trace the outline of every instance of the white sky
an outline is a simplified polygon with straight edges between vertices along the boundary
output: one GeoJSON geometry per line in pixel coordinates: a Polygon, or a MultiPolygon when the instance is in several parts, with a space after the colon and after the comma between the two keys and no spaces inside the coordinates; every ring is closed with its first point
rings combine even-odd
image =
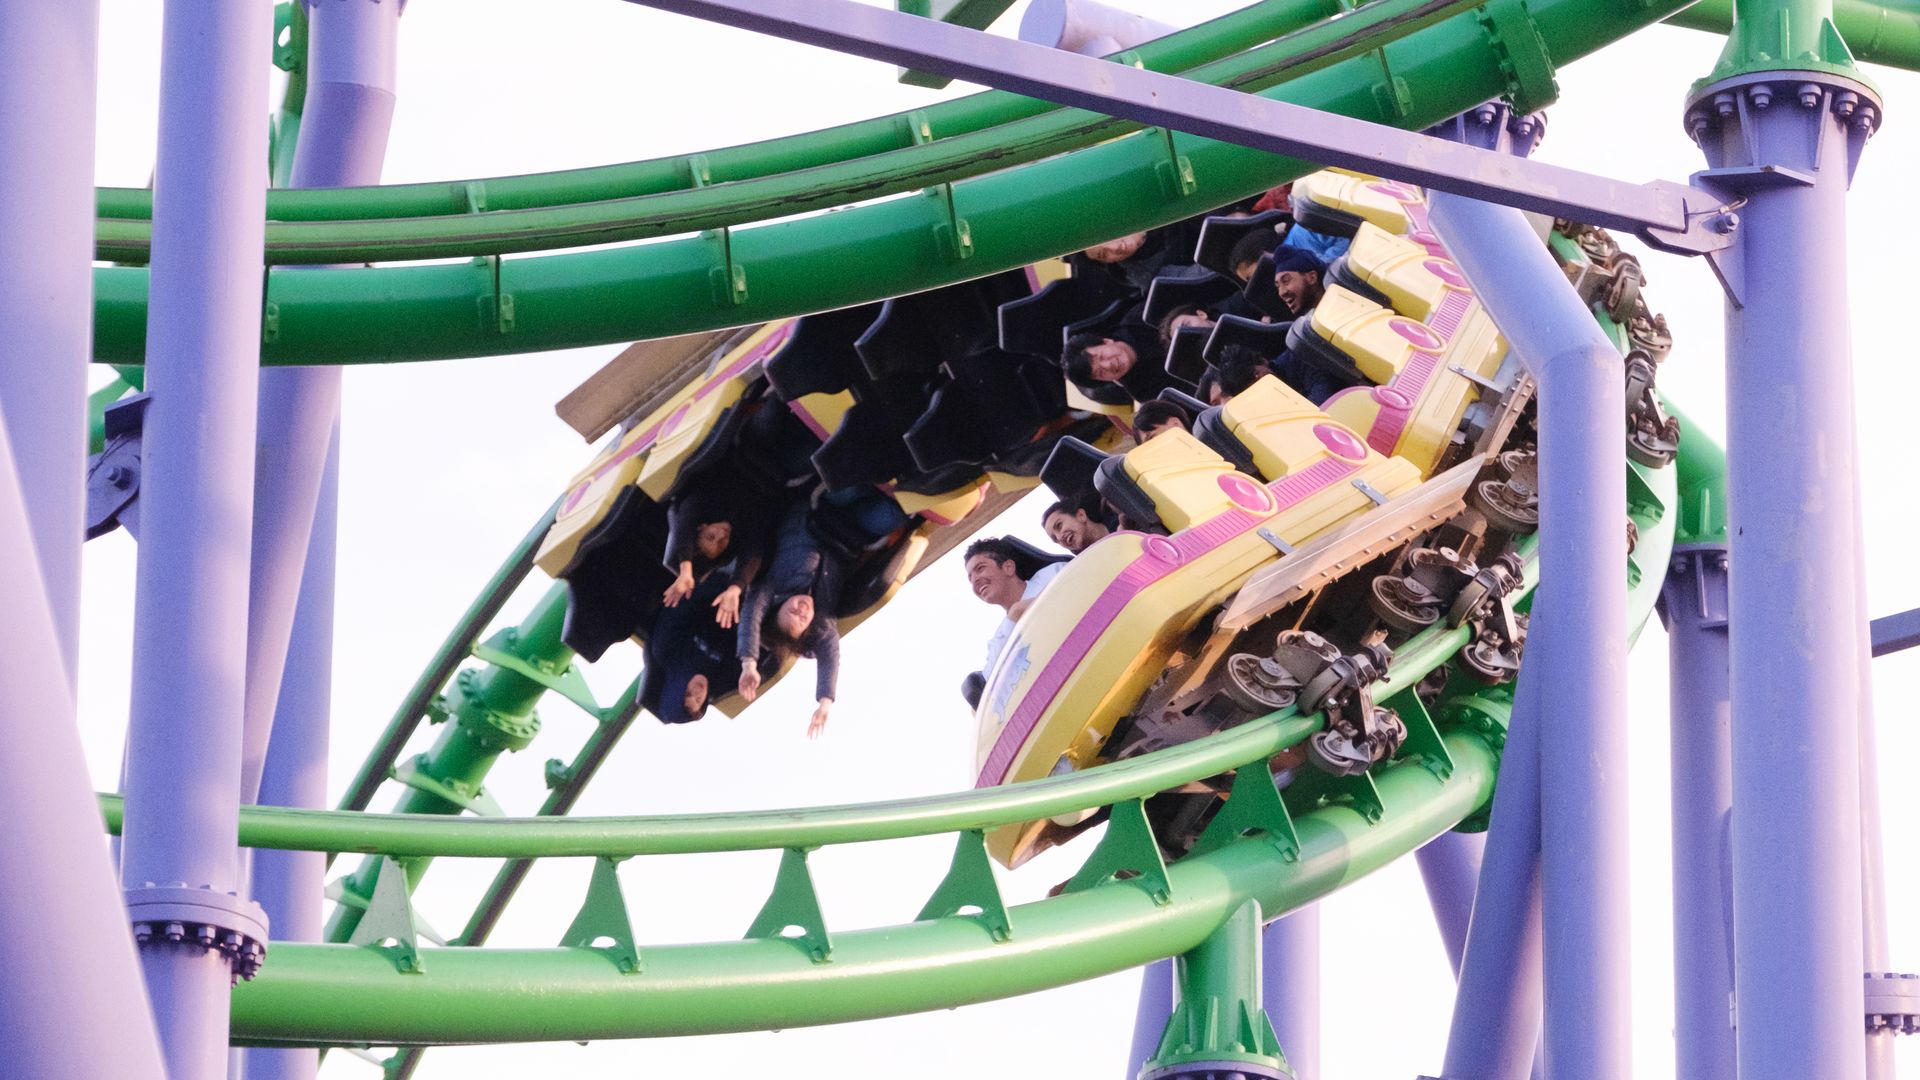
{"type": "MultiPolygon", "coordinates": [[[[403,21],[399,103],[384,178],[389,182],[466,178],[606,163],[730,145],[925,104],[937,95],[895,84],[891,69],[606,1],[555,4],[414,0],[403,21]]],[[[446,629],[589,452],[548,406],[619,350],[610,346],[542,355],[354,370],[347,375],[332,782],[337,793],[446,629]]],[[[868,800],[967,788],[972,778],[972,721],[955,691],[999,615],[966,593],[957,565],[926,573],[850,639],[833,725],[818,744],[804,740],[810,679],[789,680],[743,717],[669,729],[641,720],[580,804],[580,814],[687,812],[868,800]]],[[[509,1077],[560,1067],[579,1079],[635,1075],[849,1075],[1122,1077],[1138,979],[1130,973],[1042,995],[883,1022],[724,1037],[440,1050],[430,1053],[420,1077],[509,1077]]],[[[1868,149],[1854,190],[1850,238],[1871,604],[1874,615],[1920,607],[1920,584],[1903,565],[1913,521],[1901,431],[1920,386],[1910,341],[1888,316],[1913,302],[1899,233],[1920,151],[1901,103],[1919,98],[1916,76],[1873,70],[1890,101],[1888,127],[1868,149]]],[[[1323,1068],[1326,1077],[1405,1077],[1439,1070],[1451,998],[1445,962],[1411,861],[1402,861],[1325,903],[1323,1068]]],[[[1709,36],[1660,28],[1566,70],[1541,158],[1629,179],[1682,179],[1702,163],[1680,128],[1681,97],[1719,49],[1709,36]]],[[[1632,821],[1636,1076],[1672,1076],[1665,640],[1656,623],[1643,637],[1630,668],[1634,732],[1632,821]]],[[[770,887],[776,854],[634,859],[622,871],[641,943],[737,939],[770,887]]],[[[126,718],[134,548],[123,532],[88,546],[80,713],[96,784],[113,787],[126,718]]],[[[110,0],[104,3],[99,182],[144,185],[153,160],[160,5],[110,0]]],[[[949,837],[823,850],[813,862],[830,926],[849,929],[908,921],[946,869],[949,837]]],[[[1723,431],[1720,295],[1702,264],[1646,255],[1652,304],[1670,316],[1677,344],[1661,383],[1704,426],[1723,431]]],[[[493,940],[499,945],[552,945],[585,892],[586,861],[542,863],[493,940]]],[[[532,749],[502,762],[489,783],[510,813],[531,812],[542,796],[541,761],[574,755],[588,723],[563,705],[542,710],[547,728],[532,749]]],[[[440,860],[416,898],[428,922],[451,934],[495,866],[440,860]]],[[[1898,692],[1920,663],[1908,654],[1875,662],[1881,747],[1896,747],[1912,708],[1898,692]]],[[[1090,840],[1001,877],[1011,902],[1035,899],[1069,874],[1090,840]]],[[[1920,911],[1920,856],[1890,828],[1890,908],[1920,911]]],[[[1186,25],[1238,5],[1220,0],[1133,4],[1153,17],[1186,25]]],[[[588,677],[607,699],[633,674],[637,650],[619,646],[588,677]]],[[[1920,948],[1913,921],[1893,926],[1894,968],[1913,971],[1920,948]]],[[[1895,783],[1884,793],[1888,821],[1915,821],[1920,793],[1895,783]]],[[[372,1066],[336,1053],[322,1070],[328,1078],[375,1077],[372,1066]]],[[[1007,518],[1003,529],[1038,538],[1031,501],[1007,518]]],[[[538,575],[506,611],[517,619],[547,582],[538,575]]],[[[1920,1040],[1907,1040],[1904,1063],[1920,1067],[1920,1040]]]]}

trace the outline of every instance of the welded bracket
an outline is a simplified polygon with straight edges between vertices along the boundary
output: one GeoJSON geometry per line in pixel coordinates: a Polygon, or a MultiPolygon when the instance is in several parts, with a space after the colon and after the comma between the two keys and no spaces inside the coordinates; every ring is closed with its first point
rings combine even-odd
{"type": "Polygon", "coordinates": [[[1064,892],[1084,891],[1103,884],[1119,875],[1127,875],[1123,880],[1137,885],[1146,891],[1156,904],[1163,905],[1171,901],[1171,888],[1164,860],[1145,815],[1142,800],[1135,799],[1113,804],[1104,835],[1085,863],[1064,886],[1064,892]]]}
{"type": "Polygon", "coordinates": [[[1384,803],[1370,774],[1364,772],[1353,775],[1335,775],[1313,767],[1302,767],[1286,792],[1300,812],[1306,812],[1323,806],[1344,805],[1356,812],[1370,825],[1378,824],[1384,813],[1384,803]]]}
{"type": "Polygon", "coordinates": [[[391,779],[408,787],[433,795],[482,817],[504,817],[504,811],[495,798],[483,787],[468,789],[448,783],[425,772],[419,764],[426,755],[422,754],[406,763],[394,767],[390,772],[391,779]]]}
{"type": "Polygon", "coordinates": [[[513,294],[502,289],[502,260],[498,254],[475,257],[471,263],[481,277],[480,295],[476,298],[481,329],[504,335],[511,332],[515,324],[515,303],[513,294]]]}
{"type": "Polygon", "coordinates": [[[1395,712],[1406,726],[1407,734],[1400,750],[1401,755],[1419,758],[1428,772],[1441,781],[1449,780],[1454,770],[1454,762],[1431,715],[1415,689],[1410,688],[1380,703],[1395,712]]]}
{"type": "Polygon", "coordinates": [[[1257,761],[1240,767],[1236,773],[1227,801],[1217,812],[1192,849],[1192,855],[1202,855],[1244,838],[1260,836],[1279,850],[1286,861],[1298,861],[1299,841],[1294,825],[1265,762],[1257,761]]]}
{"type": "Polygon", "coordinates": [[[387,956],[401,974],[422,974],[423,966],[417,943],[418,931],[407,887],[405,870],[402,864],[390,856],[382,856],[373,891],[362,916],[349,939],[349,944],[371,948],[387,956]]]}
{"type": "Polygon", "coordinates": [[[471,655],[484,662],[516,673],[564,698],[603,724],[621,711],[625,698],[609,706],[602,706],[595,699],[582,673],[571,662],[553,666],[538,665],[511,651],[513,629],[509,628],[472,647],[471,655]]]}
{"type": "MultiPolygon", "coordinates": [[[[719,229],[705,231],[700,235],[712,238],[716,243],[721,264],[709,271],[710,287],[715,305],[723,308],[736,306],[748,299],[746,269],[735,263],[731,246],[731,228],[723,226],[719,229]]],[[[691,187],[699,189],[713,184],[709,159],[702,154],[688,156],[689,179],[691,187]]]]}
{"type": "Polygon", "coordinates": [[[639,974],[642,969],[640,955],[632,928],[628,909],[617,873],[618,860],[604,856],[596,858],[587,894],[578,912],[559,942],[561,946],[591,949],[604,955],[624,974],[639,974]]]}
{"type": "Polygon", "coordinates": [[[122,526],[138,540],[140,479],[144,414],[151,400],[151,393],[142,392],[110,405],[104,412],[104,445],[102,451],[89,460],[87,473],[85,539],[92,540],[122,526]]]}
{"type": "Polygon", "coordinates": [[[784,851],[773,890],[746,933],[745,938],[787,939],[798,945],[817,963],[829,962],[832,945],[807,862],[808,848],[789,848],[784,851]]]}
{"type": "Polygon", "coordinates": [[[982,924],[996,942],[1008,941],[1011,935],[1010,918],[984,845],[984,833],[980,830],[968,830],[959,834],[953,859],[947,874],[915,918],[919,921],[964,915],[974,918],[982,924]]]}

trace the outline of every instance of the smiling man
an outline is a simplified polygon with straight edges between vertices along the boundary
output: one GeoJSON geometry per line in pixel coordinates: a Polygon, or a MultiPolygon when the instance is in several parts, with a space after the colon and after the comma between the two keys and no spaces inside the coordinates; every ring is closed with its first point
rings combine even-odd
{"type": "Polygon", "coordinates": [[[1313,254],[1302,249],[1283,245],[1273,250],[1274,288],[1280,299],[1297,318],[1306,316],[1318,303],[1325,293],[1323,280],[1325,265],[1313,254]]]}
{"type": "Polygon", "coordinates": [[[989,537],[974,542],[965,550],[964,565],[969,585],[975,596],[985,602],[1001,608],[1006,612],[989,641],[983,673],[991,677],[994,666],[1017,622],[1031,602],[1060,571],[1063,563],[1050,563],[1035,571],[1030,579],[1022,579],[1019,568],[1021,551],[1005,538],[989,537]]]}

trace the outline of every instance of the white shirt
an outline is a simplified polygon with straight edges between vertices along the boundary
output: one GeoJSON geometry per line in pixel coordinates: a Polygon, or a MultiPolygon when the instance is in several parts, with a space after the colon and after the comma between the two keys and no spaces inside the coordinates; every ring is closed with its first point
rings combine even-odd
{"type": "MultiPolygon", "coordinates": [[[[1003,616],[988,643],[985,666],[981,669],[990,679],[995,664],[1014,628],[1014,620],[1003,616]]],[[[1026,582],[1021,600],[1030,600],[1038,595],[1067,563],[1057,562],[1045,566],[1026,582]]]]}

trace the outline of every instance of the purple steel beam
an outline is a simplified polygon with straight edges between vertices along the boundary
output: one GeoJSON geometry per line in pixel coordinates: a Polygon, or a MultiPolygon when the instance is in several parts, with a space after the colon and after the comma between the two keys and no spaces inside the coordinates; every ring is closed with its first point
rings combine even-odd
{"type": "MultiPolygon", "coordinates": [[[[255,542],[250,619],[246,764],[242,797],[273,805],[320,808],[326,805],[338,487],[341,368],[276,368],[262,373],[260,416],[263,455],[256,484],[255,542]]],[[[345,3],[310,3],[307,99],[290,175],[293,188],[378,184],[394,112],[400,3],[383,0],[349,0],[345,3]]],[[[282,940],[319,941],[323,934],[324,853],[262,851],[254,856],[252,889],[282,940]]],[[[309,1080],[318,1073],[318,1051],[304,1048],[254,1048],[245,1052],[249,1080],[309,1080]]]]}
{"type": "MultiPolygon", "coordinates": [[[[1859,735],[1863,918],[1863,972],[1882,973],[1890,970],[1882,808],[1873,699],[1872,662],[1874,654],[1865,576],[1864,527],[1860,524],[1863,507],[1859,468],[1853,473],[1854,556],[1853,622],[1858,638],[1855,646],[1859,668],[1856,678],[1860,696],[1859,735]]],[[[1885,1027],[1868,1030],[1866,1037],[1866,1080],[1894,1080],[1896,1069],[1894,1042],[1899,1032],[1885,1027]]],[[[1853,426],[1855,460],[1860,458],[1857,417],[1853,426]]],[[[1847,396],[1850,406],[1857,400],[1850,385],[1847,396]]]]}
{"type": "Polygon", "coordinates": [[[1728,558],[1725,543],[1695,545],[1676,551],[1663,591],[1661,608],[1669,635],[1674,970],[1676,1075],[1699,1080],[1735,1080],[1735,1040],[1728,1010],[1733,993],[1732,905],[1728,833],[1733,794],[1731,719],[1727,618],[1728,558]]]}
{"type": "Polygon", "coordinates": [[[1663,181],[1634,185],[1279,101],[1070,53],[843,0],[629,0],[643,5],[993,87],[1282,155],[1348,168],[1633,233],[1664,249],[1693,253],[1720,250],[1730,243],[1728,209],[1718,194],[1663,181]]]}
{"type": "Polygon", "coordinates": [[[1164,959],[1148,965],[1142,969],[1142,979],[1127,1070],[1123,1080],[1134,1080],[1142,1069],[1156,1054],[1174,1005],[1174,963],[1172,959],[1164,959]]]}
{"type": "Polygon", "coordinates": [[[1415,857],[1443,945],[1455,978],[1459,978],[1477,886],[1482,867],[1486,838],[1484,834],[1448,832],[1419,849],[1415,857]]]}
{"type": "Polygon", "coordinates": [[[0,403],[0,416],[10,433],[29,522],[55,624],[69,689],[76,685],[86,442],[86,384],[91,348],[91,278],[98,4],[57,0],[22,0],[0,6],[0,100],[9,103],[0,117],[0,247],[0,403]]]}
{"type": "Polygon", "coordinates": [[[1463,954],[1442,1074],[1448,1080],[1523,1080],[1532,1069],[1539,1040],[1543,991],[1540,868],[1540,823],[1539,702],[1537,669],[1523,665],[1500,767],[1475,900],[1463,954]]]}
{"type": "Polygon", "coordinates": [[[1845,252],[1846,196],[1853,165],[1878,119],[1879,100],[1866,85],[1840,75],[1767,71],[1723,80],[1698,91],[1687,104],[1687,128],[1706,154],[1716,181],[1747,196],[1741,242],[1722,259],[1734,300],[1727,309],[1728,478],[1731,541],[1730,666],[1733,737],[1731,835],[1737,1056],[1742,1080],[1813,1076],[1849,1080],[1864,1077],[1862,994],[1863,924],[1860,754],[1862,641],[1855,608],[1857,532],[1850,339],[1845,252]],[[1812,445],[1781,437],[1785,431],[1818,440],[1812,445]]]}
{"type": "Polygon", "coordinates": [[[1318,903],[1296,910],[1264,927],[1262,938],[1262,1000],[1288,1064],[1297,1080],[1318,1080],[1323,1076],[1321,1061],[1321,923],[1318,903]]]}
{"type": "MultiPolygon", "coordinates": [[[[338,421],[342,369],[336,366],[270,369],[261,373],[259,415],[260,451],[256,471],[247,686],[246,734],[242,794],[246,802],[256,798],[290,644],[295,608],[329,445],[338,421]]],[[[385,0],[352,0],[310,5],[307,99],[291,172],[291,186],[301,188],[373,185],[379,182],[394,107],[399,4],[385,0]]]]}
{"type": "Polygon", "coordinates": [[[1545,986],[1545,1062],[1553,1080],[1625,1080],[1631,1062],[1625,688],[1626,652],[1626,465],[1624,453],[1625,378],[1620,355],[1574,292],[1525,217],[1519,211],[1435,192],[1432,219],[1493,319],[1538,382],[1540,462],[1540,583],[1533,605],[1526,665],[1540,687],[1553,686],[1554,736],[1540,743],[1540,836],[1545,986]]]}
{"type": "Polygon", "coordinates": [[[267,146],[259,109],[268,92],[260,45],[271,35],[271,9],[253,0],[207,0],[165,7],[147,366],[152,402],[145,418],[142,532],[136,599],[123,876],[170,1080],[223,1080],[226,1074],[230,983],[256,963],[267,932],[257,909],[233,895],[240,885],[236,841],[239,802],[255,420],[259,364],[267,146]]]}

